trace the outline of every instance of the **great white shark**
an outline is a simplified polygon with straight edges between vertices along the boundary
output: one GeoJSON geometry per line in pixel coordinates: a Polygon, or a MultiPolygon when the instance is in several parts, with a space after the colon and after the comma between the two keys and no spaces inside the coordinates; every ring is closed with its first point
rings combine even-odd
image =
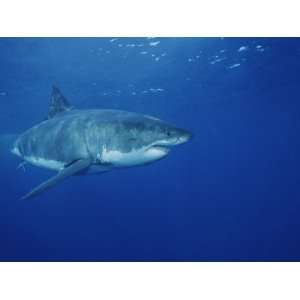
{"type": "MultiPolygon", "coordinates": [[[[25,199],[35,196],[52,186],[71,176],[102,172],[120,168],[143,165],[159,160],[167,156],[173,146],[185,143],[191,138],[191,133],[186,130],[176,127],[154,117],[137,113],[118,110],[97,109],[83,110],[73,108],[57,87],[53,87],[51,97],[49,111],[47,118],[18,136],[12,145],[11,152],[32,165],[54,170],[57,174],[39,185],[21,198],[25,199]]],[[[6,137],[11,140],[11,135],[6,137]]]]}

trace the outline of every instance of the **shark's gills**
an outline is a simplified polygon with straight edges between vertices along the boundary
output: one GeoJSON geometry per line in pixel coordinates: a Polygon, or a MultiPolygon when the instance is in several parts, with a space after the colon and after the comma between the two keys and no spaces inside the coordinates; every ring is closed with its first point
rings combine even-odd
{"type": "Polygon", "coordinates": [[[88,168],[91,164],[91,160],[89,159],[81,159],[76,161],[72,164],[62,170],[56,175],[53,177],[42,183],[38,186],[22,197],[21,199],[26,199],[31,198],[39,194],[49,188],[55,185],[65,179],[71,176],[79,173],[88,168]]]}

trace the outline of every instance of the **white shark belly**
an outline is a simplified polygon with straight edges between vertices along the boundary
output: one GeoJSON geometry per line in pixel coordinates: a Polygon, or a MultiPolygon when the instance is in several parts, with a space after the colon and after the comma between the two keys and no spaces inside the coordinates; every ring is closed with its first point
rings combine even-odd
{"type": "Polygon", "coordinates": [[[65,165],[65,162],[63,162],[51,159],[48,159],[36,156],[24,156],[22,155],[17,147],[15,147],[10,151],[13,153],[23,159],[27,162],[33,165],[38,167],[42,167],[48,169],[59,171],[63,169],[65,165]]]}
{"type": "Polygon", "coordinates": [[[134,150],[129,152],[122,152],[118,150],[107,150],[104,146],[101,157],[102,162],[112,164],[117,167],[127,167],[146,164],[160,159],[168,154],[168,150],[160,147],[154,148],[143,148],[138,150],[134,150]]]}
{"type": "Polygon", "coordinates": [[[54,160],[37,157],[31,156],[27,156],[29,157],[24,157],[24,160],[38,167],[42,167],[48,169],[59,171],[63,169],[66,163],[54,160]]]}

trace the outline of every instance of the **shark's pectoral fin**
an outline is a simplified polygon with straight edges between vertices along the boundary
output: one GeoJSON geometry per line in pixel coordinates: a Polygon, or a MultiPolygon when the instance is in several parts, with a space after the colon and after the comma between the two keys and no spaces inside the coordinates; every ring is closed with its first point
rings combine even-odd
{"type": "Polygon", "coordinates": [[[58,174],[44,182],[32,190],[21,198],[21,199],[25,199],[30,198],[39,194],[45,190],[53,186],[67,178],[71,176],[79,173],[83,171],[88,168],[91,164],[91,160],[89,159],[81,159],[74,162],[70,165],[62,170],[58,174]]]}

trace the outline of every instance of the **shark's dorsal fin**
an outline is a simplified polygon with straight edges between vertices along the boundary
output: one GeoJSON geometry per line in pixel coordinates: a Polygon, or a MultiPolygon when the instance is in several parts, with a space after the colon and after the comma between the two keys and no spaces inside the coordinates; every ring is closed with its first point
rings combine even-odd
{"type": "Polygon", "coordinates": [[[48,115],[48,119],[50,119],[54,117],[58,114],[63,112],[71,110],[72,108],[70,104],[67,99],[63,96],[59,89],[55,86],[52,87],[52,92],[50,102],[49,110],[48,115]]]}

